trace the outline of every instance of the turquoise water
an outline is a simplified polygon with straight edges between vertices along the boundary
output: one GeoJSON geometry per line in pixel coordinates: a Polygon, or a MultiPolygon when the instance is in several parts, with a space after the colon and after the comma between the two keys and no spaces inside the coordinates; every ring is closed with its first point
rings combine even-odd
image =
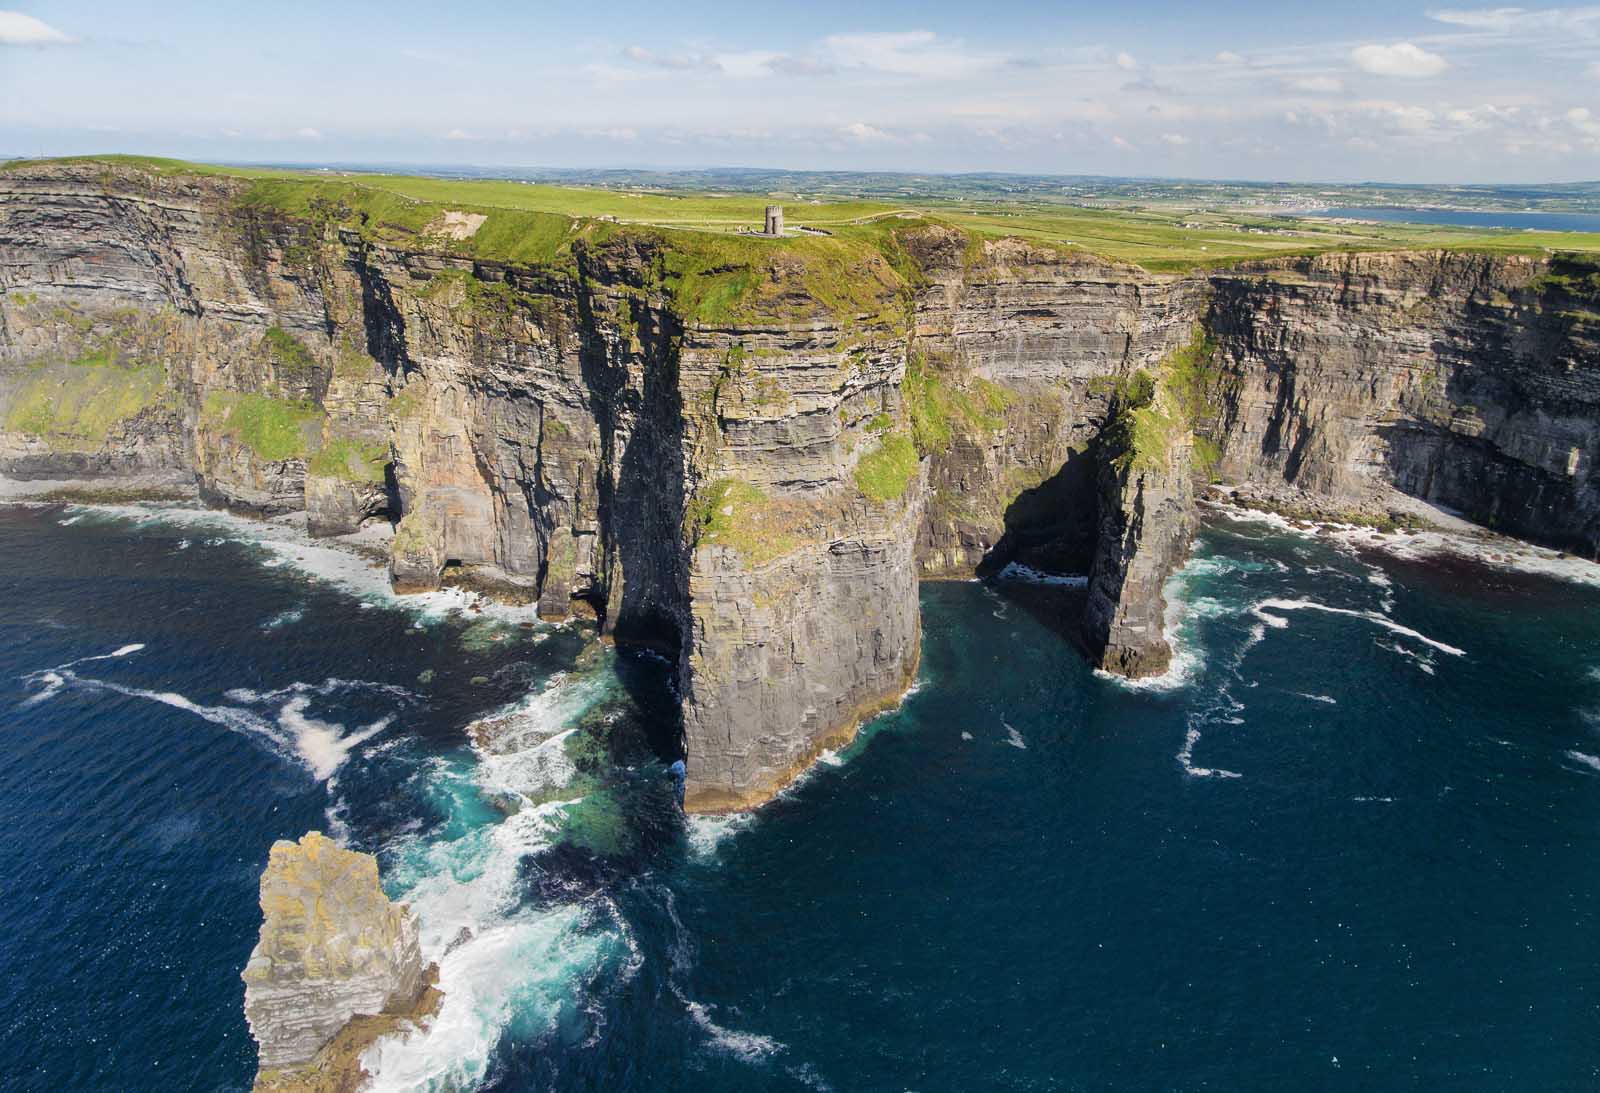
{"type": "Polygon", "coordinates": [[[672,709],[666,666],[598,649],[589,633],[398,604],[373,581],[306,547],[265,544],[242,522],[149,521],[48,508],[0,510],[0,716],[4,722],[0,927],[0,1042],[16,1089],[245,1089],[254,1069],[238,974],[254,942],[256,881],[271,841],[320,826],[380,855],[390,889],[419,908],[427,951],[442,960],[447,1008],[434,1032],[372,1058],[379,1088],[798,1090],[1201,1088],[1593,1089],[1600,1061],[1600,590],[1458,564],[1393,562],[1249,524],[1211,523],[1181,577],[1180,673],[1157,686],[1133,687],[1088,671],[1030,585],[927,584],[923,678],[904,704],[754,817],[680,821],[660,761],[672,709]],[[518,735],[499,755],[473,751],[462,730],[475,716],[517,710],[518,735]],[[610,765],[573,770],[562,732],[575,724],[614,743],[610,765]]]}
{"type": "Polygon", "coordinates": [[[1390,207],[1345,207],[1323,209],[1298,215],[1347,218],[1389,222],[1468,227],[1565,232],[1600,232],[1600,214],[1589,213],[1492,211],[1390,207]]]}

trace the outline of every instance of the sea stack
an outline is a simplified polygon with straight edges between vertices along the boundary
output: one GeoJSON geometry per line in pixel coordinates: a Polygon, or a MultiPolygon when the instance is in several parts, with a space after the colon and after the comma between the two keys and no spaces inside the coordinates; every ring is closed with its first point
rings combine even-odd
{"type": "Polygon", "coordinates": [[[422,961],[415,916],[405,905],[392,903],[381,889],[375,857],[347,850],[318,832],[310,832],[297,843],[282,839],[274,844],[259,889],[264,918],[258,942],[244,971],[246,1016],[259,1047],[257,1090],[328,1089],[355,1088],[362,1079],[358,1057],[375,1038],[432,1015],[441,996],[433,987],[438,970],[422,961]]]}

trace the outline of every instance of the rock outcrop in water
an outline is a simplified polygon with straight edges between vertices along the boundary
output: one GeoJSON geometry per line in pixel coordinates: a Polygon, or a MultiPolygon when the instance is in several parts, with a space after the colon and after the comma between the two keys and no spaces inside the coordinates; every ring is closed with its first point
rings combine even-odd
{"type": "Polygon", "coordinates": [[[422,1021],[437,1007],[436,969],[423,963],[415,918],[405,906],[391,903],[380,888],[377,862],[372,856],[345,850],[318,832],[310,832],[297,843],[279,840],[271,849],[269,863],[261,879],[260,900],[264,918],[258,943],[243,973],[246,1015],[259,1048],[260,1075],[256,1088],[285,1091],[354,1088],[360,1081],[359,1055],[373,1040],[410,1022],[422,1021]]]}
{"type": "Polygon", "coordinates": [[[1195,482],[1241,482],[1275,504],[1383,521],[1410,496],[1457,508],[1482,524],[1593,556],[1600,547],[1597,271],[1575,260],[1436,253],[1332,255],[1165,276],[1022,240],[979,240],[939,223],[895,220],[879,241],[728,239],[486,208],[475,213],[385,199],[349,182],[271,182],[92,163],[40,164],[0,172],[0,470],[12,476],[166,476],[192,479],[208,502],[263,515],[303,510],[313,533],[338,534],[374,517],[395,523],[389,570],[403,592],[462,577],[536,601],[544,618],[595,615],[609,636],[651,646],[676,663],[691,810],[756,804],[906,686],[918,664],[917,578],[989,573],[1011,561],[1090,577],[1082,641],[1095,662],[1128,675],[1160,671],[1168,660],[1161,590],[1193,534],[1195,482]],[[1153,402],[1122,413],[1149,378],[1153,402]]]}

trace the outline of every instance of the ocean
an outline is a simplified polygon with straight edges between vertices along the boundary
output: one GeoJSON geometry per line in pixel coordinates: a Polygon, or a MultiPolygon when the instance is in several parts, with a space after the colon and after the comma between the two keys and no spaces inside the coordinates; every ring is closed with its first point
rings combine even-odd
{"type": "Polygon", "coordinates": [[[1501,210],[1477,210],[1373,206],[1323,208],[1296,215],[1432,225],[1560,232],[1600,232],[1600,214],[1579,212],[1549,212],[1501,210]]]}
{"type": "Polygon", "coordinates": [[[375,1089],[948,1090],[1407,1088],[1578,1090],[1600,1084],[1600,586],[1451,559],[1397,557],[1214,513],[1171,591],[1179,657],[1169,677],[1136,686],[1091,672],[1060,627],[1053,585],[940,583],[923,586],[924,663],[914,692],[757,814],[682,820],[662,760],[671,733],[672,673],[658,658],[603,647],[589,627],[544,625],[449,594],[402,601],[386,592],[381,571],[285,530],[200,511],[0,506],[0,807],[0,1044],[7,1090],[247,1090],[255,1069],[239,974],[257,937],[257,883],[272,841],[319,828],[380,857],[386,888],[419,911],[425,953],[440,961],[445,1005],[430,1032],[369,1055],[375,1089]],[[510,718],[496,750],[479,750],[465,727],[490,714],[510,718]]]}

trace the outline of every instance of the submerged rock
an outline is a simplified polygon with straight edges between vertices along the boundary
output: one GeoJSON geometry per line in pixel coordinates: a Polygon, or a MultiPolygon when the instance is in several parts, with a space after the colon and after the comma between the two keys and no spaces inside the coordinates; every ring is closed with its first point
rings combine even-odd
{"type": "Polygon", "coordinates": [[[258,1090],[354,1089],[363,1078],[359,1063],[361,1052],[378,1037],[425,1020],[438,1008],[437,967],[423,965],[415,916],[404,905],[391,903],[381,889],[375,857],[347,850],[318,832],[310,832],[297,843],[284,840],[275,843],[261,880],[260,901],[264,916],[259,941],[244,971],[246,1015],[259,1048],[258,1090]]]}

